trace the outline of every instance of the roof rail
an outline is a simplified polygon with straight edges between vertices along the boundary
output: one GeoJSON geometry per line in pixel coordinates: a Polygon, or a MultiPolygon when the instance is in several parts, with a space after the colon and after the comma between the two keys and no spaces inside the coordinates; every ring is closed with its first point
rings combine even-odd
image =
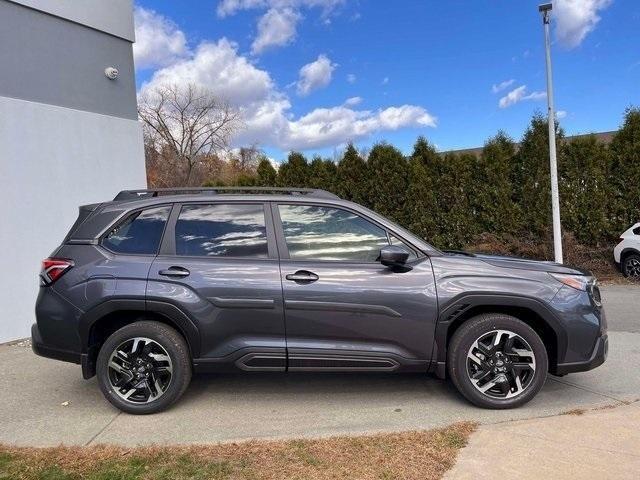
{"type": "Polygon", "coordinates": [[[340,197],[326,190],[306,188],[268,187],[179,187],[177,188],[143,189],[135,190],[123,190],[116,195],[113,201],[121,201],[139,199],[170,195],[213,195],[227,193],[237,194],[248,193],[267,193],[276,194],[305,195],[322,198],[333,199],[339,199],[340,197]]]}

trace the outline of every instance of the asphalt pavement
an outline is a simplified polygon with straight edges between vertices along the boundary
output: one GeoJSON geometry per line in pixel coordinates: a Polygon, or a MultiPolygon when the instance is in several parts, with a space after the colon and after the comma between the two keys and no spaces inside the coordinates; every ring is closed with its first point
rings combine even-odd
{"type": "Polygon", "coordinates": [[[592,371],[558,378],[549,376],[543,389],[534,400],[519,409],[504,411],[481,410],[467,403],[448,382],[420,374],[270,374],[262,373],[196,376],[182,399],[168,411],[149,416],[133,416],[119,412],[102,397],[95,379],[83,381],[79,366],[36,357],[27,344],[0,345],[0,443],[39,446],[107,443],[128,445],[153,444],[202,443],[260,438],[311,437],[431,428],[469,419],[485,424],[550,416],[575,409],[619,404],[640,399],[640,377],[632,366],[640,363],[640,286],[603,286],[602,292],[609,325],[609,358],[604,365],[592,371]]]}

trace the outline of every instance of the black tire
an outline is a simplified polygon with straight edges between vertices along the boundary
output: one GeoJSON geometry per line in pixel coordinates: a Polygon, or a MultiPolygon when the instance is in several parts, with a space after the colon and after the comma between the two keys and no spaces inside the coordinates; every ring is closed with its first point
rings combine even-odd
{"type": "MultiPolygon", "coordinates": [[[[448,346],[447,361],[448,373],[453,383],[461,394],[471,402],[480,407],[492,409],[505,409],[518,407],[530,401],[540,390],[544,384],[548,369],[548,358],[546,349],[539,335],[530,327],[519,319],[505,314],[490,313],[479,315],[468,320],[455,332],[448,346]],[[521,392],[510,398],[494,398],[491,391],[483,394],[473,383],[469,369],[474,367],[468,367],[474,362],[468,360],[468,355],[476,341],[499,330],[503,330],[514,333],[527,343],[534,357],[526,357],[529,361],[533,360],[535,372],[524,374],[529,376],[521,392]]],[[[515,380],[512,373],[506,373],[506,377],[511,383],[515,380]]],[[[493,366],[497,365],[494,357],[489,357],[493,366]]],[[[488,365],[484,359],[481,365],[488,365]]],[[[507,335],[507,341],[511,337],[507,335]]],[[[505,338],[503,333],[501,338],[505,338]]]]}
{"type": "Polygon", "coordinates": [[[626,255],[622,263],[622,272],[625,277],[631,278],[636,280],[640,279],[640,254],[636,254],[632,254],[626,255]]]}
{"type": "Polygon", "coordinates": [[[191,375],[191,362],[188,347],[183,337],[174,329],[160,322],[142,320],[125,326],[113,333],[103,344],[97,357],[97,376],[100,388],[106,399],[118,409],[131,414],[150,414],[159,412],[169,407],[181,397],[190,383],[191,375]],[[117,348],[136,337],[142,337],[150,339],[164,349],[170,358],[171,371],[166,388],[159,397],[147,403],[137,403],[122,398],[115,390],[110,377],[109,364],[112,355],[117,348]]]}

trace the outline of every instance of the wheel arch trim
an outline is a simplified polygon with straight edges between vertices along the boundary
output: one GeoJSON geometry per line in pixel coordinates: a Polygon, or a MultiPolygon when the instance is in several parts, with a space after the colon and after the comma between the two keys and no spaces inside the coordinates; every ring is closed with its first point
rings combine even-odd
{"type": "Polygon", "coordinates": [[[168,302],[154,300],[128,299],[110,299],[103,302],[84,313],[80,319],[79,332],[83,353],[88,353],[91,348],[90,341],[92,330],[96,323],[107,315],[119,312],[138,312],[142,315],[151,313],[159,315],[165,318],[169,324],[174,326],[184,336],[193,359],[200,355],[200,333],[195,323],[178,307],[168,302]]]}
{"type": "Polygon", "coordinates": [[[640,255],[640,251],[632,247],[626,247],[621,251],[620,256],[620,263],[624,262],[626,256],[633,254],[640,255]]]}
{"type": "Polygon", "coordinates": [[[516,308],[523,309],[533,312],[545,322],[546,326],[553,330],[557,340],[556,348],[557,362],[561,361],[566,352],[568,343],[567,335],[560,320],[552,310],[540,300],[532,297],[504,294],[481,294],[469,293],[459,295],[450,301],[440,312],[435,332],[432,359],[433,368],[439,376],[444,376],[447,354],[447,343],[450,336],[450,330],[456,320],[472,309],[480,307],[491,308],[516,308]]]}

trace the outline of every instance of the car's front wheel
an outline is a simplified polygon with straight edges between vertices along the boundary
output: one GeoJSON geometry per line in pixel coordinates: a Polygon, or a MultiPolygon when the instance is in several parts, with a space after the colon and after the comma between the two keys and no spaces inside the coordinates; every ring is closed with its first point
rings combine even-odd
{"type": "Polygon", "coordinates": [[[448,346],[448,372],[455,386],[472,403],[485,408],[499,409],[512,408],[522,405],[532,399],[541,389],[545,381],[548,368],[548,359],[546,349],[539,335],[525,323],[514,317],[502,314],[482,314],[466,321],[454,334],[448,346]]]}
{"type": "Polygon", "coordinates": [[[624,276],[635,279],[640,279],[640,254],[630,254],[625,257],[622,264],[622,271],[624,276]]]}
{"type": "Polygon", "coordinates": [[[159,322],[147,321],[140,321],[125,326],[114,333],[105,341],[100,350],[97,361],[97,375],[100,388],[107,399],[120,410],[133,414],[146,414],[155,413],[165,409],[181,397],[190,382],[191,374],[191,365],[188,348],[184,339],[176,330],[159,322]]]}

